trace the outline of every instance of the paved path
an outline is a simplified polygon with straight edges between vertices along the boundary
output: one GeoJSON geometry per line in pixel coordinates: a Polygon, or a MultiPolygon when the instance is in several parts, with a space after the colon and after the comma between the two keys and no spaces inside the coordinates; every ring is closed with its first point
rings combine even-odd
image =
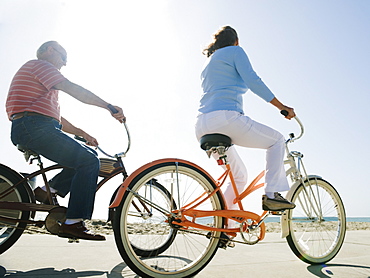
{"type": "MultiPolygon", "coordinates": [[[[328,265],[310,266],[300,261],[289,248],[285,240],[280,238],[280,233],[267,233],[264,241],[252,246],[238,244],[235,248],[226,250],[219,250],[213,260],[196,278],[234,278],[245,277],[302,278],[309,277],[332,278],[370,278],[370,231],[352,231],[347,233],[346,240],[339,254],[328,265]]],[[[0,277],[43,278],[120,278],[137,277],[123,262],[116,248],[113,236],[108,236],[106,242],[100,242],[82,241],[78,244],[70,244],[64,239],[49,235],[28,235],[24,234],[12,248],[0,256],[0,277]]]]}

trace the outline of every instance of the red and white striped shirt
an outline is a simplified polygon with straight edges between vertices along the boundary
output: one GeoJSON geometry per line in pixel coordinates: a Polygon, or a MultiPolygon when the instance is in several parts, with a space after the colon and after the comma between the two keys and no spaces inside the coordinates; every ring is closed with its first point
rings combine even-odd
{"type": "Polygon", "coordinates": [[[55,66],[48,62],[43,60],[31,60],[22,66],[15,75],[12,81],[9,91],[6,103],[6,110],[9,119],[14,114],[26,111],[35,112],[58,119],[60,122],[60,110],[58,98],[58,90],[53,89],[53,86],[65,80],[66,79],[55,66]]]}

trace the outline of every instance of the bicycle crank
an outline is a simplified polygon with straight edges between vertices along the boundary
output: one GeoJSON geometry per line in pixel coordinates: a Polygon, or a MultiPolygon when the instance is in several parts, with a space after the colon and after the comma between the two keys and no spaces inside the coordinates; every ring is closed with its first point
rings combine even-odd
{"type": "Polygon", "coordinates": [[[240,232],[241,236],[245,243],[249,245],[253,245],[257,243],[263,238],[262,234],[262,230],[260,226],[256,225],[255,222],[247,219],[240,224],[240,232]]]}
{"type": "Polygon", "coordinates": [[[59,231],[59,228],[62,222],[63,224],[66,218],[66,214],[67,208],[63,207],[57,207],[50,210],[50,211],[45,220],[45,226],[48,231],[52,234],[57,235],[59,231]]]}

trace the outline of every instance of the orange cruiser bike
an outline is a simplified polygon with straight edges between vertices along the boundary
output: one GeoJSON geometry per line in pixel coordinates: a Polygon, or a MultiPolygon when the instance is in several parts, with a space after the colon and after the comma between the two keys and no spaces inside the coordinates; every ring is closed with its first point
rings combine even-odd
{"type": "MultiPolygon", "coordinates": [[[[242,193],[237,191],[232,172],[228,163],[226,150],[231,146],[230,137],[218,134],[208,134],[201,138],[201,146],[208,154],[215,153],[219,155],[218,163],[226,165],[226,171],[216,180],[196,164],[180,159],[162,159],[147,164],[138,169],[127,178],[119,188],[114,200],[110,206],[114,216],[113,225],[115,239],[119,252],[129,268],[142,277],[192,277],[203,269],[211,260],[219,248],[233,247],[236,242],[252,245],[264,239],[265,233],[265,219],[274,212],[265,211],[260,215],[245,209],[242,203],[243,198],[265,185],[260,181],[264,176],[264,171],[260,173],[242,193]],[[238,204],[240,210],[228,210],[221,189],[227,179],[231,182],[236,196],[233,202],[238,204]],[[229,220],[234,220],[238,226],[228,227],[229,220]]],[[[302,137],[304,129],[302,124],[297,117],[295,118],[302,131],[297,138],[292,133],[286,143],[287,158],[285,162],[288,166],[286,172],[291,181],[291,187],[287,194],[286,198],[296,204],[296,209],[278,212],[281,216],[281,231],[295,255],[305,262],[311,264],[321,264],[333,259],[343,244],[346,228],[346,219],[344,206],[338,193],[332,185],[318,175],[308,175],[302,161],[303,156],[300,152],[288,150],[289,144],[302,137]]]]}

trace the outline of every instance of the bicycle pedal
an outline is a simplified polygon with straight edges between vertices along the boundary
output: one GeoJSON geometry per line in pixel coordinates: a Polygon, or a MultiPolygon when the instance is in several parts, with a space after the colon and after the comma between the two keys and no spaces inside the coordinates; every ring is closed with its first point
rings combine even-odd
{"type": "Polygon", "coordinates": [[[221,233],[221,238],[218,245],[218,248],[226,249],[228,247],[233,248],[235,247],[235,243],[231,241],[231,238],[227,235],[225,233],[221,233]]]}
{"type": "Polygon", "coordinates": [[[79,243],[79,239],[77,238],[68,238],[68,243],[79,243]]]}
{"type": "Polygon", "coordinates": [[[231,241],[227,241],[223,239],[221,239],[218,245],[218,248],[225,249],[226,251],[227,247],[232,248],[236,247],[235,246],[235,243],[231,241]]]}

